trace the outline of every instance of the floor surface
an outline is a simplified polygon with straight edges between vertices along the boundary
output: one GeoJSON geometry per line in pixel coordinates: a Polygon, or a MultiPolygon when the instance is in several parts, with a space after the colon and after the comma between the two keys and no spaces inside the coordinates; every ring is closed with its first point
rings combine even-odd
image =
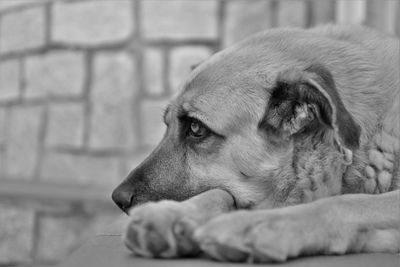
{"type": "MultiPolygon", "coordinates": [[[[125,247],[122,241],[120,232],[124,227],[126,218],[119,220],[98,234],[85,244],[57,267],[166,267],[170,266],[179,267],[228,266],[256,266],[258,265],[246,264],[224,263],[217,262],[207,259],[175,259],[171,260],[159,259],[149,259],[134,257],[125,247]]],[[[400,256],[391,254],[353,254],[355,255],[335,256],[328,256],[306,257],[297,259],[281,264],[262,264],[262,266],[297,267],[338,267],[342,266],[347,267],[400,267],[400,256]]]]}

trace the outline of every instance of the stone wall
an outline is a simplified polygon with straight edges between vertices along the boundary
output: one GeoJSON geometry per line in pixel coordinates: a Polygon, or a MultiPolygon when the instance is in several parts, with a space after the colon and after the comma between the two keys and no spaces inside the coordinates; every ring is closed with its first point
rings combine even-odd
{"type": "Polygon", "coordinates": [[[198,63],[217,51],[255,32],[276,26],[292,26],[309,27],[316,24],[329,22],[366,24],[391,33],[400,33],[399,14],[400,4],[395,0],[354,1],[288,0],[283,1],[271,0],[158,0],[134,1],[116,0],[100,1],[0,0],[0,264],[51,264],[65,257],[95,231],[115,218],[119,213],[110,201],[111,190],[159,142],[164,130],[161,115],[169,97],[176,91],[192,65],[198,63]]]}

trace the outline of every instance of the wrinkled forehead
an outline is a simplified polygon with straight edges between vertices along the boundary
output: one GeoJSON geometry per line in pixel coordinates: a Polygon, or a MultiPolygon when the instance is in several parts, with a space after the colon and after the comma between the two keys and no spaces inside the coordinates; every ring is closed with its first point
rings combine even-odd
{"type": "Polygon", "coordinates": [[[222,132],[226,131],[230,131],[251,125],[256,126],[264,114],[267,102],[277,74],[282,67],[282,56],[278,53],[262,46],[240,46],[225,50],[216,54],[196,68],[185,81],[179,93],[172,102],[172,106],[185,112],[189,115],[198,118],[209,125],[222,132]]]}
{"type": "Polygon", "coordinates": [[[187,83],[183,91],[178,95],[174,101],[174,106],[178,107],[189,116],[199,119],[220,133],[233,132],[244,127],[257,124],[264,112],[267,99],[267,95],[262,86],[252,77],[245,73],[236,73],[236,75],[232,75],[228,68],[222,69],[215,65],[208,68],[208,69],[198,74],[191,82],[187,83]]]}

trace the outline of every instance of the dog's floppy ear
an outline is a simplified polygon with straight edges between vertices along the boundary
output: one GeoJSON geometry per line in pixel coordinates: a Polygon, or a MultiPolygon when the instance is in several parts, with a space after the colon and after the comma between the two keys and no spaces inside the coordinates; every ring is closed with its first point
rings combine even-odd
{"type": "Polygon", "coordinates": [[[286,70],[278,75],[276,86],[272,91],[265,115],[259,125],[262,129],[273,132],[284,137],[289,137],[298,134],[323,128],[328,128],[334,131],[335,140],[341,149],[354,149],[359,147],[360,128],[355,122],[346,109],[336,89],[333,77],[323,65],[315,64],[304,70],[294,69],[286,70]]]}

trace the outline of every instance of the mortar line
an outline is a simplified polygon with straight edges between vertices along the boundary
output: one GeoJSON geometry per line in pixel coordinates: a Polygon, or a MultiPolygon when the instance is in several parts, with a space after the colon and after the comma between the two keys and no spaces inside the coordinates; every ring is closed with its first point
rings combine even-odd
{"type": "Polygon", "coordinates": [[[11,117],[10,119],[11,112],[11,108],[7,107],[5,107],[5,119],[4,123],[5,131],[4,136],[5,142],[5,146],[3,152],[3,163],[2,168],[3,166],[3,170],[2,174],[5,175],[8,173],[8,166],[6,161],[9,142],[9,135],[10,135],[9,131],[11,123],[11,117]]]}
{"type": "Polygon", "coordinates": [[[32,234],[32,243],[31,256],[30,254],[31,259],[31,263],[34,264],[36,263],[38,255],[37,255],[39,248],[40,236],[41,232],[40,225],[40,220],[42,216],[42,212],[38,211],[39,210],[34,210],[34,216],[32,234]]]}
{"type": "Polygon", "coordinates": [[[163,95],[170,96],[171,96],[172,92],[172,90],[176,90],[176,88],[171,88],[171,67],[170,69],[171,61],[171,53],[173,49],[171,47],[167,46],[161,50],[162,52],[162,84],[164,88],[163,93],[163,95]]]}
{"type": "Polygon", "coordinates": [[[53,23],[53,15],[51,11],[53,4],[51,1],[50,2],[46,2],[44,5],[45,19],[45,45],[46,45],[50,44],[51,40],[51,34],[53,23]]]}
{"type": "Polygon", "coordinates": [[[33,174],[33,179],[38,180],[40,179],[41,175],[41,169],[44,157],[45,147],[45,142],[47,134],[48,121],[49,115],[49,104],[48,102],[44,104],[44,107],[41,107],[41,121],[40,123],[37,144],[36,159],[35,166],[33,174]]]}
{"type": "Polygon", "coordinates": [[[0,10],[0,15],[10,14],[14,13],[18,13],[25,10],[39,7],[52,1],[53,0],[47,0],[43,2],[32,1],[29,3],[25,3],[21,5],[13,6],[7,8],[3,10],[0,10]]]}
{"type": "Polygon", "coordinates": [[[218,40],[216,45],[214,48],[214,52],[218,52],[217,51],[222,49],[225,42],[225,36],[226,38],[225,32],[226,24],[225,26],[226,20],[226,1],[224,0],[222,0],[218,2],[218,8],[216,16],[217,16],[217,36],[218,40]]]}
{"type": "Polygon", "coordinates": [[[19,76],[19,94],[18,99],[19,101],[23,101],[23,99],[26,93],[26,58],[22,58],[18,60],[19,76]]]}
{"type": "Polygon", "coordinates": [[[84,56],[84,65],[85,79],[83,83],[83,94],[82,98],[84,103],[84,126],[83,133],[82,148],[84,149],[89,147],[89,142],[91,131],[91,125],[90,121],[92,113],[91,93],[92,89],[93,81],[93,73],[94,57],[93,52],[87,51],[84,56]]]}
{"type": "Polygon", "coordinates": [[[279,1],[277,0],[272,0],[270,4],[270,10],[271,8],[270,17],[270,22],[271,28],[274,28],[278,26],[278,17],[277,13],[279,9],[279,1]]]}
{"type": "Polygon", "coordinates": [[[315,24],[315,17],[314,6],[311,0],[305,0],[304,5],[305,3],[305,28],[308,28],[315,24]]]}
{"type": "Polygon", "coordinates": [[[133,132],[134,132],[136,139],[135,150],[138,145],[143,142],[143,138],[140,125],[142,124],[140,103],[145,91],[143,76],[143,68],[144,64],[143,59],[143,55],[144,51],[142,42],[141,21],[141,16],[142,4],[140,0],[132,1],[133,22],[135,26],[134,32],[132,36],[132,43],[136,43],[135,51],[135,68],[137,77],[137,93],[133,96],[132,103],[131,111],[133,132]]]}

